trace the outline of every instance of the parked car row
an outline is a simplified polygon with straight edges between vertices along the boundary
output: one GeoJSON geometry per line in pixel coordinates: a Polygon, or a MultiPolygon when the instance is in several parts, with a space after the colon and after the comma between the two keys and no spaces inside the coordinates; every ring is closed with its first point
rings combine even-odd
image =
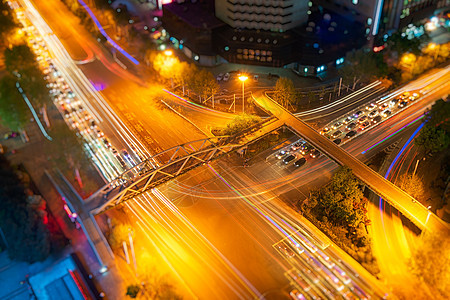
{"type": "Polygon", "coordinates": [[[306,162],[306,156],[313,158],[317,158],[322,154],[316,149],[315,149],[305,141],[302,139],[300,139],[278,151],[275,155],[275,157],[283,162],[283,164],[287,165],[294,161],[293,165],[296,167],[302,167],[306,162]]]}

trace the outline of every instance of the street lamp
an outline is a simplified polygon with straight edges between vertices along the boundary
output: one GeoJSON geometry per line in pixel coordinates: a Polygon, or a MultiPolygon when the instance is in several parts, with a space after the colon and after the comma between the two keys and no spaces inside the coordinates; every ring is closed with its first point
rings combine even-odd
{"type": "Polygon", "coordinates": [[[243,107],[242,105],[243,109],[243,113],[245,113],[245,108],[244,93],[244,85],[245,81],[249,78],[247,76],[243,75],[242,74],[239,78],[239,79],[242,83],[242,93],[243,107]]]}
{"type": "Polygon", "coordinates": [[[427,223],[431,214],[431,210],[430,212],[431,206],[429,206],[427,207],[428,213],[425,224],[425,227],[427,223]]]}

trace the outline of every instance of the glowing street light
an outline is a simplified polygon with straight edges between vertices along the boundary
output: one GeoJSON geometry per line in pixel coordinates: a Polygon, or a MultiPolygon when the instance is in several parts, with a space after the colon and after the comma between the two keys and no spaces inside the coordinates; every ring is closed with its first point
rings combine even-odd
{"type": "Polygon", "coordinates": [[[242,92],[243,108],[243,113],[245,113],[245,108],[244,93],[244,85],[245,81],[249,78],[247,76],[243,75],[242,74],[239,78],[239,79],[242,83],[242,92]]]}
{"type": "Polygon", "coordinates": [[[173,51],[171,50],[165,50],[164,53],[166,56],[172,56],[173,55],[173,51]]]}
{"type": "Polygon", "coordinates": [[[425,227],[427,223],[431,214],[431,210],[430,212],[431,206],[428,206],[427,208],[428,212],[425,224],[425,227]]]}

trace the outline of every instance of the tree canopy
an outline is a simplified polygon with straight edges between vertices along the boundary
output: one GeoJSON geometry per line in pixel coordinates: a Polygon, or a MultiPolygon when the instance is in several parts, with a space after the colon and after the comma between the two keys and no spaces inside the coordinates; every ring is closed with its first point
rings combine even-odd
{"type": "Polygon", "coordinates": [[[407,174],[403,174],[400,179],[398,186],[407,193],[414,198],[419,201],[423,199],[425,194],[425,188],[422,179],[417,176],[418,175],[407,174]]]}
{"type": "Polygon", "coordinates": [[[348,83],[352,82],[354,85],[358,82],[368,82],[374,79],[386,76],[388,72],[388,68],[386,63],[384,61],[382,53],[375,53],[371,51],[367,52],[363,49],[353,52],[347,59],[346,63],[339,70],[339,75],[343,77],[344,82],[348,83]]]}
{"type": "Polygon", "coordinates": [[[339,168],[334,174],[330,183],[325,187],[311,191],[307,204],[307,209],[313,210],[318,218],[322,220],[324,217],[334,225],[339,226],[357,228],[361,223],[365,224],[368,222],[367,215],[367,201],[363,196],[359,181],[348,167],[344,166],[339,168]]]}
{"type": "Polygon", "coordinates": [[[426,115],[425,121],[426,123],[420,132],[419,136],[413,142],[424,149],[428,152],[438,152],[442,151],[446,149],[450,146],[450,102],[441,99],[435,102],[431,109],[426,115]]]}
{"type": "Polygon", "coordinates": [[[226,127],[223,131],[224,136],[225,135],[233,135],[242,131],[256,124],[262,120],[258,117],[253,115],[244,114],[243,114],[236,116],[226,127]]]}
{"type": "Polygon", "coordinates": [[[21,86],[30,100],[39,106],[49,101],[49,95],[45,80],[43,79],[43,75],[37,64],[35,55],[26,44],[21,44],[5,49],[4,53],[5,59],[5,66],[11,75],[18,76],[18,80],[21,84],[21,86]]]}
{"type": "Polygon", "coordinates": [[[433,297],[445,299],[450,299],[450,285],[447,283],[450,282],[450,240],[446,234],[435,232],[426,231],[422,233],[419,245],[412,252],[410,263],[411,272],[427,285],[438,294],[433,297]]]}
{"type": "Polygon", "coordinates": [[[49,232],[40,215],[28,205],[24,188],[17,176],[4,157],[0,154],[0,225],[8,242],[9,255],[12,259],[24,261],[31,263],[44,260],[50,253],[51,248],[49,232]]]}
{"type": "Polygon", "coordinates": [[[16,26],[12,12],[12,11],[9,7],[9,5],[5,2],[7,1],[0,1],[0,35],[2,39],[4,39],[13,31],[16,26]]]}
{"type": "Polygon", "coordinates": [[[284,77],[280,77],[277,81],[275,87],[274,93],[273,96],[274,100],[284,107],[287,108],[295,102],[296,98],[296,93],[295,88],[293,82],[289,79],[284,77]]]}
{"type": "Polygon", "coordinates": [[[31,116],[31,113],[24,100],[20,94],[16,87],[16,79],[10,75],[5,75],[0,81],[0,119],[3,125],[15,131],[21,130],[28,121],[31,116]]]}

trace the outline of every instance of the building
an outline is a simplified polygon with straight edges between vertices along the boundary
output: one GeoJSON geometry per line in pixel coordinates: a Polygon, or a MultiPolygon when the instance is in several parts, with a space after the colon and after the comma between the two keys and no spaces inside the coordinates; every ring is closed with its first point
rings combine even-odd
{"type": "Polygon", "coordinates": [[[332,10],[327,10],[308,1],[297,0],[204,0],[193,3],[189,1],[181,1],[163,5],[163,13],[162,22],[163,26],[170,36],[174,46],[184,52],[187,57],[196,61],[202,65],[207,65],[211,66],[224,61],[233,63],[258,65],[273,67],[287,67],[292,68],[304,76],[315,75],[324,71],[329,67],[341,64],[347,51],[361,47],[366,41],[364,35],[364,24],[354,20],[343,17],[332,10]]]}
{"type": "Polygon", "coordinates": [[[273,0],[269,1],[265,0],[215,0],[215,16],[233,28],[260,30],[283,32],[305,24],[308,18],[308,0],[273,0]]]}

